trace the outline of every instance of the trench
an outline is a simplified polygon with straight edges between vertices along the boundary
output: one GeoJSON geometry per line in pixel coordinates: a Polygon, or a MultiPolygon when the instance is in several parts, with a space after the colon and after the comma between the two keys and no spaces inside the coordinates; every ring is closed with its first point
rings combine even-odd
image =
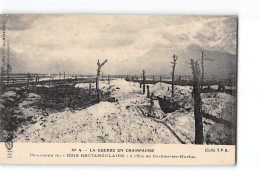
{"type": "Polygon", "coordinates": [[[58,111],[59,112],[64,111],[67,107],[71,110],[81,110],[98,103],[101,101],[112,101],[114,100],[110,95],[109,93],[101,92],[101,97],[99,97],[95,90],[96,89],[87,90],[89,89],[81,88],[75,88],[73,84],[73,86],[69,85],[61,85],[63,86],[58,86],[51,88],[38,88],[33,92],[36,94],[42,96],[40,97],[42,98],[32,105],[33,106],[40,109],[44,110],[48,110],[52,112],[58,111]]]}
{"type": "Polygon", "coordinates": [[[16,94],[17,95],[11,98],[5,98],[3,97],[2,105],[4,105],[4,108],[1,108],[0,111],[0,123],[1,131],[0,138],[0,142],[11,141],[15,137],[14,134],[18,127],[20,127],[22,124],[31,120],[31,117],[21,118],[20,117],[22,114],[18,107],[19,103],[23,101],[25,97],[23,91],[22,91],[18,90],[20,91],[15,91],[16,94]]]}
{"type": "Polygon", "coordinates": [[[183,107],[179,105],[178,102],[176,102],[171,100],[158,97],[157,98],[159,102],[159,106],[160,105],[162,111],[167,114],[168,113],[174,112],[179,109],[183,107]]]}
{"type": "Polygon", "coordinates": [[[156,119],[155,117],[147,116],[146,115],[142,109],[140,108],[139,108],[143,115],[144,116],[158,123],[160,123],[166,127],[168,128],[168,129],[171,133],[180,143],[185,144],[187,144],[185,142],[181,140],[174,130],[164,121],[156,119]]]}

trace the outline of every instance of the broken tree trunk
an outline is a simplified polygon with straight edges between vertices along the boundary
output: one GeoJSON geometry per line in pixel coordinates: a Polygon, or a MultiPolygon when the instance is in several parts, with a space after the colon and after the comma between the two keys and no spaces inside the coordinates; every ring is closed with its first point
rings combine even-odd
{"type": "Polygon", "coordinates": [[[174,77],[175,67],[177,63],[176,64],[178,57],[178,56],[174,54],[173,57],[173,62],[170,62],[173,64],[172,69],[172,97],[174,94],[174,77]]]}
{"type": "Polygon", "coordinates": [[[98,67],[97,71],[96,84],[96,91],[99,92],[99,83],[101,70],[102,66],[108,61],[106,59],[101,65],[98,59],[98,64],[97,62],[98,67]]]}
{"type": "Polygon", "coordinates": [[[148,117],[154,117],[154,112],[153,114],[154,106],[154,94],[152,93],[150,97],[150,103],[151,103],[148,109],[148,117]]]}
{"type": "Polygon", "coordinates": [[[142,73],[143,77],[143,94],[145,94],[145,71],[143,69],[143,75],[142,73]]]}
{"type": "Polygon", "coordinates": [[[203,144],[204,139],[203,132],[202,112],[201,114],[202,107],[202,104],[200,94],[200,85],[201,87],[200,80],[200,70],[198,61],[193,62],[195,61],[192,58],[191,61],[191,65],[193,76],[193,91],[194,105],[194,109],[195,127],[195,144],[203,144]]]}
{"type": "Polygon", "coordinates": [[[203,89],[204,79],[204,51],[202,51],[201,60],[201,71],[202,69],[201,78],[201,89],[203,89]]]}
{"type": "Polygon", "coordinates": [[[149,85],[147,85],[147,98],[151,97],[150,96],[149,85]]]}
{"type": "Polygon", "coordinates": [[[89,83],[89,96],[91,93],[91,83],[89,83]]]}
{"type": "Polygon", "coordinates": [[[10,73],[11,72],[10,59],[9,54],[10,56],[10,50],[9,43],[8,41],[7,52],[7,85],[9,85],[10,73]]]}
{"type": "Polygon", "coordinates": [[[154,93],[151,93],[150,100],[151,98],[151,106],[153,109],[154,105],[154,93]]]}
{"type": "Polygon", "coordinates": [[[27,88],[29,88],[30,80],[31,77],[29,72],[27,75],[27,88]]]}
{"type": "Polygon", "coordinates": [[[204,73],[205,75],[204,66],[204,61],[213,61],[213,60],[209,58],[205,58],[204,50],[203,52],[202,50],[201,61],[201,87],[200,85],[201,89],[203,89],[204,83],[204,73]]]}

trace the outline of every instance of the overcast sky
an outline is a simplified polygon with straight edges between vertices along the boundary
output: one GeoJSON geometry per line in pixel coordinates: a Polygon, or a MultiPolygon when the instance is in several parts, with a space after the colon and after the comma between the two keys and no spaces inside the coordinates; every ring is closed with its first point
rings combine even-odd
{"type": "MultiPolygon", "coordinates": [[[[11,63],[13,68],[13,72],[50,73],[57,73],[61,72],[83,74],[96,74],[97,60],[101,61],[108,59],[103,71],[110,74],[141,74],[141,70],[145,69],[147,74],[169,74],[170,70],[169,63],[172,59],[173,54],[179,55],[179,62],[183,62],[188,58],[182,58],[183,54],[189,52],[190,46],[196,45],[206,50],[226,52],[232,54],[236,54],[236,36],[237,22],[235,17],[197,16],[175,16],[141,15],[137,16],[133,15],[123,15],[119,16],[107,15],[11,15],[5,16],[1,15],[1,22],[5,18],[7,27],[6,34],[6,39],[9,41],[11,50],[11,63]]],[[[177,73],[188,68],[190,67],[178,67],[177,73]]],[[[195,59],[200,56],[194,56],[195,59]]]]}

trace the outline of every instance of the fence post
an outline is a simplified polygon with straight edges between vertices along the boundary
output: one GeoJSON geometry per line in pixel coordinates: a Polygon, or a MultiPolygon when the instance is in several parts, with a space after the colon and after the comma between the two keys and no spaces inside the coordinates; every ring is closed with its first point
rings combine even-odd
{"type": "Polygon", "coordinates": [[[143,94],[145,94],[145,71],[143,69],[143,94]]]}
{"type": "Polygon", "coordinates": [[[91,93],[91,83],[89,83],[89,96],[91,93]]]}
{"type": "Polygon", "coordinates": [[[147,98],[151,97],[150,96],[149,85],[147,85],[147,98]]]}
{"type": "Polygon", "coordinates": [[[27,86],[29,89],[30,77],[30,73],[28,73],[27,78],[27,86]]]}

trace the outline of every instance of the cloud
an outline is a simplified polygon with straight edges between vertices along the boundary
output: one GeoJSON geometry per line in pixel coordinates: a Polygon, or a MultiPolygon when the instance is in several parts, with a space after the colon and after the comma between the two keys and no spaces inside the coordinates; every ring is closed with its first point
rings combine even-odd
{"type": "Polygon", "coordinates": [[[205,23],[201,29],[202,30],[198,31],[195,37],[200,45],[210,50],[214,50],[223,51],[234,54],[236,53],[236,46],[237,26],[237,19],[233,17],[230,18],[226,17],[227,18],[222,18],[214,20],[210,20],[210,21],[205,23]]]}
{"type": "MultiPolygon", "coordinates": [[[[26,73],[26,70],[30,70],[30,63],[27,62],[25,58],[26,58],[26,55],[22,54],[19,54],[10,50],[9,57],[10,63],[12,70],[13,73],[26,73]]],[[[2,52],[0,52],[0,58],[2,58],[2,52]]],[[[0,51],[2,51],[2,48],[0,48],[0,51]]],[[[6,58],[6,63],[7,61],[7,56],[6,58]]],[[[2,61],[1,63],[0,65],[2,65],[2,61]]]]}
{"type": "MultiPolygon", "coordinates": [[[[180,55],[185,52],[190,53],[189,49],[190,44],[195,44],[207,50],[235,53],[236,49],[236,18],[231,17],[201,16],[183,16],[161,15],[92,15],[14,15],[13,17],[9,16],[9,23],[11,24],[5,34],[10,42],[11,51],[21,58],[19,72],[26,72],[56,73],[66,71],[71,73],[96,74],[96,63],[98,59],[109,59],[103,71],[112,74],[133,74],[138,73],[142,69],[150,70],[150,74],[154,73],[169,74],[169,64],[173,53],[180,55]]],[[[178,66],[179,71],[183,69],[178,66]]]]}
{"type": "Polygon", "coordinates": [[[102,40],[98,40],[91,42],[93,43],[91,43],[86,46],[90,49],[95,48],[103,49],[101,48],[112,48],[125,47],[129,46],[134,43],[134,40],[130,39],[100,39],[102,40]]]}
{"type": "Polygon", "coordinates": [[[6,30],[23,30],[30,29],[32,26],[33,21],[40,17],[39,15],[21,15],[7,14],[3,14],[1,15],[0,16],[0,28],[2,31],[3,27],[3,21],[5,21],[6,25],[6,30]]]}

